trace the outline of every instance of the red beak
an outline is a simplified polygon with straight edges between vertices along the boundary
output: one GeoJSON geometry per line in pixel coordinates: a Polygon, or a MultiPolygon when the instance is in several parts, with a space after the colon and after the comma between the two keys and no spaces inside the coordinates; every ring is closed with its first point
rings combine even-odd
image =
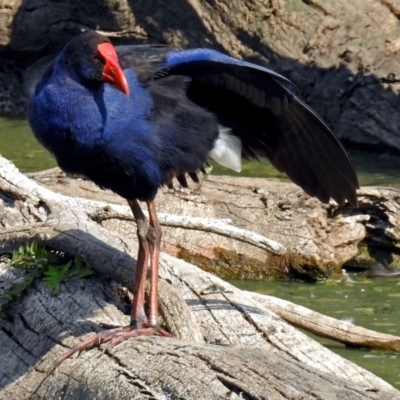
{"type": "Polygon", "coordinates": [[[117,55],[115,49],[113,45],[109,43],[102,43],[97,47],[100,54],[102,56],[106,63],[103,69],[103,81],[108,83],[112,85],[127,95],[129,95],[129,87],[126,78],[122,69],[119,63],[117,55]]]}

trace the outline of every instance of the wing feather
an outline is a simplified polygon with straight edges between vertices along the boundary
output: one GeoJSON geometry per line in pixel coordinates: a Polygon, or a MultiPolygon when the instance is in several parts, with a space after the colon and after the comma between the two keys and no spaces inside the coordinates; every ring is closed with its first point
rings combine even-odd
{"type": "Polygon", "coordinates": [[[172,50],[167,47],[126,46],[117,48],[124,67],[134,69],[140,81],[156,94],[161,93],[166,96],[170,93],[176,93],[177,102],[186,95],[195,103],[214,113],[222,125],[230,128],[233,134],[239,137],[243,145],[242,157],[267,157],[277,169],[285,173],[308,194],[328,203],[330,197],[340,204],[349,201],[353,206],[357,206],[357,197],[358,179],[349,157],[334,134],[318,115],[295,95],[296,86],[286,78],[267,68],[236,59],[210,49],[172,50]],[[172,76],[180,76],[176,81],[165,79],[172,76]]]}
{"type": "Polygon", "coordinates": [[[192,80],[188,90],[189,97],[195,102],[215,113],[223,125],[231,128],[233,133],[243,141],[243,156],[267,156],[275,167],[286,174],[309,194],[327,203],[331,197],[341,205],[347,200],[354,206],[358,206],[356,190],[359,186],[357,175],[347,154],[335,135],[317,114],[291,92],[296,86],[285,78],[266,68],[232,58],[211,50],[170,51],[163,65],[170,74],[179,74],[189,76],[192,80]]]}

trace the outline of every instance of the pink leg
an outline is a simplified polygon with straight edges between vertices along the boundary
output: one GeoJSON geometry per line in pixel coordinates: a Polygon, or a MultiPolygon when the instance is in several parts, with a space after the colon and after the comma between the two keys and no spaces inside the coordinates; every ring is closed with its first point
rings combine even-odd
{"type": "Polygon", "coordinates": [[[148,210],[149,211],[150,227],[148,231],[147,238],[149,244],[150,252],[151,273],[150,278],[150,294],[149,305],[148,326],[158,326],[158,281],[159,261],[162,232],[161,227],[156,212],[154,200],[147,202],[148,210]]]}
{"type": "Polygon", "coordinates": [[[137,223],[137,231],[139,246],[137,261],[136,275],[133,289],[134,293],[134,297],[132,302],[131,321],[130,326],[120,327],[113,327],[97,334],[91,336],[58,358],[52,366],[52,370],[59,366],[63,361],[69,358],[76,353],[80,353],[101,345],[107,343],[107,348],[110,348],[131,337],[155,335],[160,336],[171,337],[171,334],[161,329],[158,324],[158,269],[161,238],[161,228],[156,213],[154,201],[147,201],[150,219],[150,227],[136,199],[127,201],[131,208],[137,223]],[[151,265],[150,288],[149,318],[147,318],[144,311],[144,299],[145,285],[149,256],[151,265]]]}
{"type": "Polygon", "coordinates": [[[142,211],[137,201],[138,200],[128,200],[128,203],[134,215],[137,225],[137,234],[139,245],[136,273],[133,291],[134,297],[132,302],[131,319],[131,325],[137,328],[140,328],[148,322],[144,311],[144,300],[145,284],[147,272],[149,256],[149,246],[147,242],[147,237],[149,226],[145,216],[142,211]]]}

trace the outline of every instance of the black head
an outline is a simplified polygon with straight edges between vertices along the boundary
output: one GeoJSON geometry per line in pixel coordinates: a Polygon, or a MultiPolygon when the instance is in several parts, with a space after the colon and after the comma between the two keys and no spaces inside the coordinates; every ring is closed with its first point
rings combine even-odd
{"type": "Polygon", "coordinates": [[[95,32],[86,32],[72,39],[65,47],[64,54],[67,65],[84,83],[105,82],[109,83],[117,88],[126,94],[129,94],[129,88],[124,74],[120,66],[115,48],[107,38],[95,32]]]}

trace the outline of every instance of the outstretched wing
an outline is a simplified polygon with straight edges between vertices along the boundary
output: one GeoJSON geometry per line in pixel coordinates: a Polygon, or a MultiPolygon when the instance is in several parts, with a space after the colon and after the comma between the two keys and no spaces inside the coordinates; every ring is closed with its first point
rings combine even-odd
{"type": "Polygon", "coordinates": [[[285,173],[308,194],[328,203],[330,197],[342,205],[347,199],[353,206],[357,206],[356,190],[359,186],[357,176],[346,152],[334,134],[317,114],[291,92],[296,87],[289,80],[266,68],[229,57],[213,50],[195,49],[191,50],[175,50],[163,53],[155,63],[160,68],[153,74],[153,79],[161,79],[165,76],[178,75],[191,77],[187,93],[191,100],[216,114],[221,124],[231,128],[233,134],[239,137],[243,145],[243,156],[248,158],[260,156],[267,157],[278,170],[285,173]]]}
{"type": "Polygon", "coordinates": [[[133,68],[144,85],[159,85],[159,90],[172,84],[167,78],[172,76],[189,77],[178,91],[164,90],[172,95],[181,96],[184,89],[192,101],[216,114],[221,125],[231,128],[233,134],[240,138],[243,146],[242,155],[246,158],[259,157],[267,157],[278,170],[287,174],[289,178],[311,196],[315,196],[323,202],[328,202],[331,197],[341,205],[347,200],[354,206],[358,205],[356,190],[359,186],[357,176],[348,155],[334,134],[319,116],[294,94],[296,87],[291,81],[268,69],[251,63],[235,59],[213,50],[207,49],[173,50],[166,46],[118,46],[118,52],[123,66],[133,68]]]}

